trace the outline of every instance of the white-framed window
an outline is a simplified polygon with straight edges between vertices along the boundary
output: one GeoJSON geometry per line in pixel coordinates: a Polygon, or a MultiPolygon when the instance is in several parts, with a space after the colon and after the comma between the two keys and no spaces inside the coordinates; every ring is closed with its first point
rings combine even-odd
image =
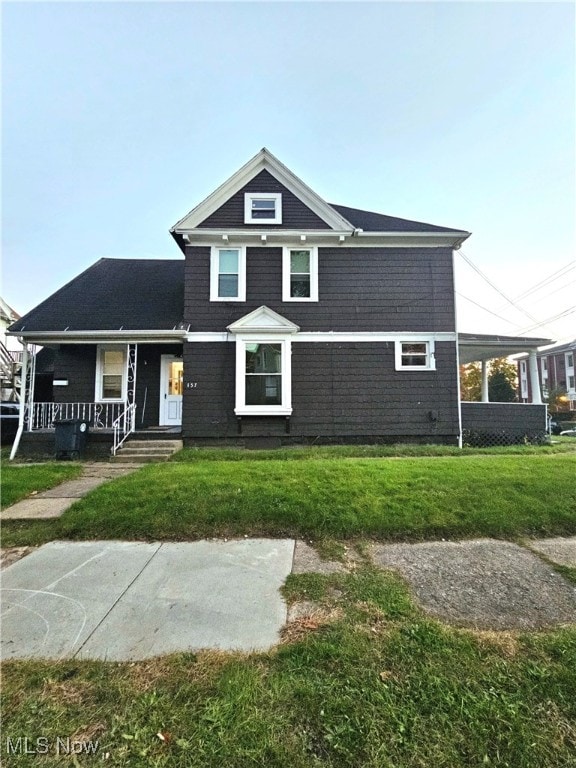
{"type": "Polygon", "coordinates": [[[236,400],[235,411],[236,415],[288,415],[292,414],[291,395],[291,340],[278,334],[257,336],[247,335],[236,339],[236,400]]]}
{"type": "Polygon", "coordinates": [[[395,356],[396,370],[435,370],[434,341],[425,341],[415,340],[413,341],[395,341],[395,356]]]}
{"type": "Polygon", "coordinates": [[[566,375],[567,389],[570,393],[576,389],[574,358],[574,352],[569,352],[565,354],[565,361],[566,375]]]}
{"type": "Polygon", "coordinates": [[[244,220],[246,224],[282,224],[282,197],[281,193],[245,193],[245,215],[244,220]]]}
{"type": "Polygon", "coordinates": [[[542,357],[540,363],[541,361],[541,376],[542,394],[544,397],[548,397],[548,362],[546,357],[542,357]]]}
{"type": "Polygon", "coordinates": [[[124,401],[126,397],[127,365],[127,347],[123,345],[97,345],[96,385],[95,398],[97,402],[107,401],[124,401]]]}
{"type": "Polygon", "coordinates": [[[318,301],[318,247],[283,247],[283,301],[291,302],[318,301]]]}
{"type": "Polygon", "coordinates": [[[528,383],[527,360],[520,360],[520,381],[521,395],[521,399],[527,400],[528,396],[528,383]]]}
{"type": "Polygon", "coordinates": [[[212,246],[211,251],[210,301],[246,301],[246,247],[220,247],[212,246]]]}

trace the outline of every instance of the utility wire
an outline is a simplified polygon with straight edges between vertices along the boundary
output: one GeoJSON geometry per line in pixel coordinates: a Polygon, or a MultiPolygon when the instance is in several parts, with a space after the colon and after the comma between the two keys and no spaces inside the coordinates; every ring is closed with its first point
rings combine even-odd
{"type": "MultiPolygon", "coordinates": [[[[551,283],[563,277],[572,270],[576,268],[576,263],[571,262],[529,288],[521,294],[515,297],[513,301],[518,301],[525,298],[533,293],[537,292],[551,283]]],[[[503,309],[501,307],[497,309],[503,309]]]]}
{"type": "Polygon", "coordinates": [[[507,323],[507,324],[515,326],[517,329],[518,325],[517,324],[488,309],[477,302],[464,295],[458,291],[455,291],[457,295],[473,304],[488,313],[507,323]]]}
{"type": "Polygon", "coordinates": [[[518,333],[522,334],[527,333],[539,327],[547,325],[549,322],[553,322],[557,320],[570,315],[576,312],[576,305],[575,307],[571,307],[550,318],[548,318],[541,323],[538,323],[537,325],[525,328],[518,333]]]}
{"type": "Polygon", "coordinates": [[[493,283],[472,261],[461,249],[458,252],[470,267],[489,285],[511,305],[518,311],[523,314],[535,323],[539,324],[539,321],[532,315],[520,307],[493,283]]]}

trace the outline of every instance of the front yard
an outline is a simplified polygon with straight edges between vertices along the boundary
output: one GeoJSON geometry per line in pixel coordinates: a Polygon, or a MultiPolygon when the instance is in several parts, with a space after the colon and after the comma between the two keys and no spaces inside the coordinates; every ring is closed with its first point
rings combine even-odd
{"type": "MultiPolygon", "coordinates": [[[[275,453],[184,451],[172,463],[154,465],[99,487],[57,520],[3,522],[3,546],[38,543],[52,539],[191,539],[214,536],[294,536],[317,539],[326,555],[336,557],[345,550],[335,539],[358,545],[358,560],[347,573],[290,575],[284,588],[287,601],[315,600],[314,617],[288,624],[283,642],[268,653],[245,654],[210,651],[179,654],[143,662],[17,661],[3,663],[3,734],[0,759],[5,766],[60,765],[160,766],[184,768],[324,768],[456,768],[490,766],[517,768],[568,768],[576,764],[576,628],[527,633],[477,631],[452,627],[424,616],[401,579],[389,571],[379,571],[362,557],[362,539],[411,539],[492,536],[505,538],[576,533],[575,454],[533,450],[473,452],[452,457],[433,450],[415,449],[416,456],[382,458],[375,448],[298,450],[275,453]],[[62,753],[67,743],[81,751],[73,758],[62,753]],[[35,754],[38,745],[49,753],[35,754]]],[[[2,481],[10,489],[18,478],[21,493],[36,490],[42,467],[7,467],[2,481]]],[[[64,474],[77,472],[75,465],[57,465],[64,474]]]]}
{"type": "MultiPolygon", "coordinates": [[[[3,546],[35,544],[54,539],[114,539],[182,540],[216,536],[290,536],[319,539],[330,538],[421,539],[482,536],[507,537],[576,534],[576,461],[573,453],[473,454],[456,457],[372,458],[343,458],[336,453],[328,457],[268,458],[235,452],[223,460],[214,452],[187,453],[193,460],[150,465],[131,475],[103,485],[79,501],[59,519],[27,522],[6,521],[3,526],[3,546]]],[[[26,471],[15,467],[10,470],[15,473],[26,471]]]]}

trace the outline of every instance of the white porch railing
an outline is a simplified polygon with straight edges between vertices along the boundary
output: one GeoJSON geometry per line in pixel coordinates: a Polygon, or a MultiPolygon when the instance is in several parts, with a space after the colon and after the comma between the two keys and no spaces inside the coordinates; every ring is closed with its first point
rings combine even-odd
{"type": "Polygon", "coordinates": [[[135,431],[135,426],[136,404],[129,404],[114,422],[113,427],[114,431],[113,444],[111,451],[112,455],[115,456],[117,451],[122,445],[128,436],[135,431]]]}
{"type": "Polygon", "coordinates": [[[29,431],[40,430],[54,430],[54,422],[59,420],[72,419],[80,419],[88,422],[91,430],[113,430],[115,422],[127,408],[126,402],[100,403],[89,402],[85,403],[69,403],[35,402],[32,406],[32,412],[27,421],[27,427],[29,431]]]}

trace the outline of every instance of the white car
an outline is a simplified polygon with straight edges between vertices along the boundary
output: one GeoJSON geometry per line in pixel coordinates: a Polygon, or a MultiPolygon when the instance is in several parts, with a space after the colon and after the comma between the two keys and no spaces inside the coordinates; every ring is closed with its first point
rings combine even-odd
{"type": "Polygon", "coordinates": [[[571,428],[573,429],[564,430],[560,432],[561,437],[562,436],[567,436],[576,437],[576,428],[571,428]]]}

